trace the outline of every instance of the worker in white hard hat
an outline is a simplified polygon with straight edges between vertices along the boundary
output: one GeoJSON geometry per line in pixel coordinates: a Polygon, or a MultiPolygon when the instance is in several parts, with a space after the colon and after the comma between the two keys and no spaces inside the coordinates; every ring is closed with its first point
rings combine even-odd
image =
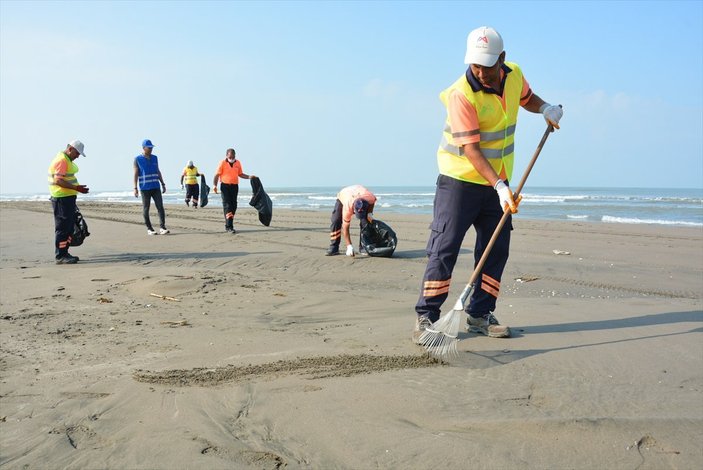
{"type": "MultiPolygon", "coordinates": [[[[428,260],[418,301],[415,308],[417,317],[412,339],[417,343],[424,330],[440,318],[440,309],[448,294],[452,274],[464,236],[472,225],[476,230],[475,263],[479,261],[505,210],[516,213],[519,200],[515,201],[508,185],[513,173],[515,129],[519,107],[541,115],[557,130],[562,116],[562,107],[548,104],[533,92],[517,64],[507,61],[502,38],[494,28],[484,26],[471,31],[468,36],[465,63],[469,66],[463,74],[439,95],[448,112],[437,156],[439,171],[434,202],[433,220],[427,248],[428,260]]],[[[501,277],[508,258],[512,226],[510,217],[500,233],[477,280],[467,308],[467,330],[493,337],[510,337],[510,328],[499,323],[493,313],[500,290],[501,277]]]]}
{"type": "Polygon", "coordinates": [[[198,170],[193,161],[189,160],[184,168],[180,180],[181,186],[183,190],[185,184],[186,193],[185,200],[186,205],[190,206],[191,198],[193,202],[193,208],[197,210],[199,199],[199,195],[200,189],[198,179],[201,175],[198,170]]]}

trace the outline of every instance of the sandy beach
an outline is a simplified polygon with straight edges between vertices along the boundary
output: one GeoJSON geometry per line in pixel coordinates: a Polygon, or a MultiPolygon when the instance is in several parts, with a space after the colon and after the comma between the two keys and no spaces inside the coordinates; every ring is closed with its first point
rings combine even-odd
{"type": "MultiPolygon", "coordinates": [[[[515,216],[511,258],[504,274],[496,316],[513,329],[513,339],[494,339],[462,332],[458,357],[440,364],[409,340],[424,266],[430,216],[375,213],[397,231],[400,243],[393,259],[323,255],[329,240],[329,213],[275,210],[271,227],[261,226],[252,207],[240,207],[235,224],[237,235],[225,234],[221,208],[167,207],[168,236],[147,236],[139,204],[78,203],[92,235],[71,253],[81,258],[77,266],[53,264],[53,221],[50,202],[0,202],[0,468],[210,469],[229,468],[396,469],[460,468],[501,469],[703,469],[703,233],[702,229],[639,225],[531,221],[515,216]]],[[[466,236],[445,310],[450,308],[472,272],[474,231],[466,236]]]]}

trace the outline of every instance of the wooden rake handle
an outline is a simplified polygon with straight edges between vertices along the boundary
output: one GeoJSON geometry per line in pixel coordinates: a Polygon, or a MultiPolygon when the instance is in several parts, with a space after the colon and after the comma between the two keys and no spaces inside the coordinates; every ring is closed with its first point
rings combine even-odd
{"type": "MultiPolygon", "coordinates": [[[[474,285],[502,229],[511,213],[509,207],[506,207],[504,213],[497,226],[482,255],[473,272],[469,281],[469,287],[474,285]]],[[[532,170],[543,147],[550,133],[554,132],[554,128],[550,123],[543,135],[539,144],[520,181],[514,194],[515,199],[519,196],[529,175],[532,170]]]]}

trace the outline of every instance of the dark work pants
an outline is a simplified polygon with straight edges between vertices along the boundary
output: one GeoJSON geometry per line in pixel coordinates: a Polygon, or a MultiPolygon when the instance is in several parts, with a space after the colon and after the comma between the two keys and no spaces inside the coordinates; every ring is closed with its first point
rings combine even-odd
{"type": "Polygon", "coordinates": [[[163,205],[162,194],[160,188],[155,188],[157,189],[141,190],[141,194],[143,206],[143,218],[148,230],[154,230],[150,220],[149,214],[151,199],[153,199],[159,215],[160,226],[162,229],[166,229],[165,222],[165,213],[163,205]]]}
{"type": "Polygon", "coordinates": [[[187,184],[186,187],[186,194],[185,201],[189,203],[192,197],[194,206],[197,207],[199,198],[199,184],[187,184]]]}
{"type": "Polygon", "coordinates": [[[54,213],[55,231],[55,258],[58,259],[68,254],[69,249],[75,223],[76,203],[77,196],[73,196],[51,198],[54,213]]]}
{"type": "Polygon", "coordinates": [[[228,184],[220,183],[220,189],[226,228],[233,228],[233,220],[237,210],[237,200],[239,187],[238,184],[228,184]]]}
{"type": "MultiPolygon", "coordinates": [[[[434,215],[427,247],[428,261],[423,279],[420,296],[415,309],[418,315],[427,315],[432,322],[438,321],[440,314],[440,307],[447,298],[453,270],[466,232],[473,225],[476,231],[476,238],[474,254],[474,267],[476,266],[503,214],[497,193],[492,187],[463,182],[443,175],[439,175],[434,202],[434,215]]],[[[500,280],[509,255],[510,233],[512,226],[510,216],[501,231],[477,280],[466,311],[472,316],[479,317],[494,311],[500,288],[500,280]]],[[[459,281],[462,290],[468,279],[459,281]]]]}
{"type": "MultiPolygon", "coordinates": [[[[341,201],[337,199],[331,216],[330,237],[330,246],[338,248],[340,244],[342,235],[341,234],[343,207],[341,201]]],[[[369,223],[367,218],[360,219],[360,229],[363,229],[369,223]]],[[[373,205],[369,209],[369,213],[372,213],[373,205]]],[[[361,248],[361,240],[359,245],[361,248]]]]}

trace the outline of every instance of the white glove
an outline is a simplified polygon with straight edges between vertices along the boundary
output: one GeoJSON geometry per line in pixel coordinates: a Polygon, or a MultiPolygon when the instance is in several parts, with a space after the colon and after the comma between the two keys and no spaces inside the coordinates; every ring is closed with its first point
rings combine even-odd
{"type": "Polygon", "coordinates": [[[349,244],[351,245],[347,245],[346,250],[346,256],[349,256],[354,257],[354,250],[353,245],[349,244]]]}
{"type": "Polygon", "coordinates": [[[501,180],[499,179],[496,183],[494,187],[498,194],[500,202],[501,209],[505,211],[506,206],[510,208],[511,213],[517,213],[517,205],[513,198],[512,192],[508,186],[501,180]]]}
{"type": "Polygon", "coordinates": [[[543,115],[547,123],[551,124],[551,125],[557,129],[559,129],[559,122],[563,115],[563,110],[560,106],[552,105],[544,103],[539,110],[543,115]]]}

